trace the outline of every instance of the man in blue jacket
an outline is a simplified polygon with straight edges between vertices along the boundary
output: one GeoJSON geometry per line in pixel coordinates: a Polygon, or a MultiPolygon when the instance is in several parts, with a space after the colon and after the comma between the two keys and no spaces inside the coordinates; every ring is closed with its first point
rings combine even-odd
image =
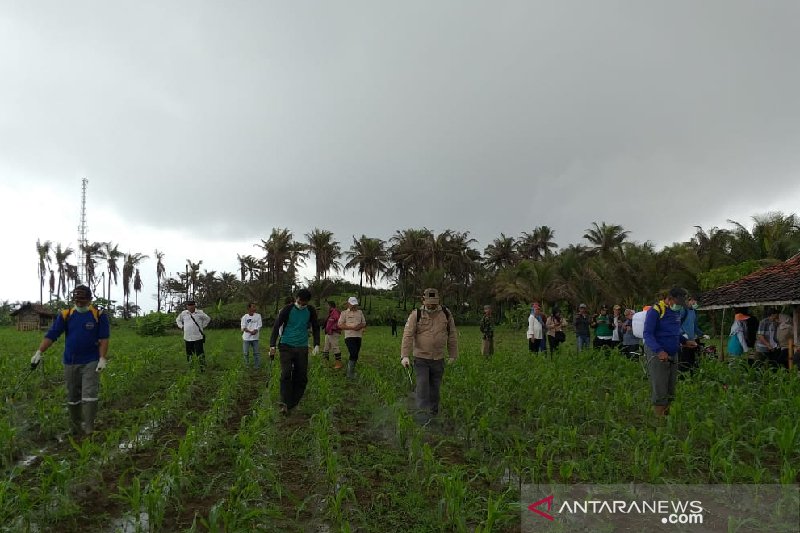
{"type": "Polygon", "coordinates": [[[73,292],[74,306],[59,313],[31,360],[31,367],[35,368],[41,362],[44,352],[58,339],[61,334],[65,334],[65,345],[63,355],[64,372],[67,391],[67,403],[70,416],[72,435],[78,435],[82,432],[88,435],[93,432],[99,397],[99,374],[106,366],[110,329],[108,317],[103,311],[91,305],[92,294],[90,288],[84,285],[78,285],[73,292]]]}
{"type": "Polygon", "coordinates": [[[655,414],[660,417],[668,414],[670,404],[674,398],[680,352],[682,344],[687,347],[696,346],[696,342],[682,339],[681,316],[687,294],[684,289],[675,287],[671,289],[665,298],[654,305],[646,312],[645,319],[643,337],[649,377],[651,388],[651,399],[655,414]]]}

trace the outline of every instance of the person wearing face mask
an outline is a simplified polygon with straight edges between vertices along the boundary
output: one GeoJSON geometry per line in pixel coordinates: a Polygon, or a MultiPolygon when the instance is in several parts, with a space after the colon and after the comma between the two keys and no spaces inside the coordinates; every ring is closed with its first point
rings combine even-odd
{"type": "Polygon", "coordinates": [[[320,330],[316,309],[308,303],[311,299],[311,292],[307,289],[301,289],[297,292],[294,303],[285,306],[279,313],[273,326],[270,341],[270,358],[274,359],[279,332],[282,332],[279,346],[281,371],[280,384],[280,396],[279,411],[285,415],[292,409],[297,406],[305,391],[308,380],[308,330],[311,329],[313,337],[313,355],[319,354],[320,330]]]}
{"type": "Polygon", "coordinates": [[[655,415],[664,416],[668,414],[670,404],[674,398],[677,378],[677,367],[682,346],[695,347],[697,342],[683,339],[681,329],[681,316],[687,294],[684,288],[673,287],[668,293],[666,297],[651,307],[645,315],[643,338],[648,370],[648,377],[651,388],[651,400],[655,415]]]}
{"type": "Polygon", "coordinates": [[[38,349],[31,360],[31,368],[35,369],[42,360],[43,355],[62,333],[66,336],[63,357],[64,370],[67,393],[67,402],[71,425],[72,435],[91,434],[94,430],[94,422],[98,408],[99,390],[99,373],[107,366],[110,329],[108,317],[104,312],[91,304],[92,294],[90,288],[84,285],[78,285],[73,291],[74,307],[61,311],[41,342],[38,349]]]}
{"type": "Polygon", "coordinates": [[[411,312],[405,325],[401,347],[401,365],[408,368],[412,364],[410,358],[413,350],[414,359],[413,364],[416,377],[416,387],[415,392],[417,409],[426,422],[439,412],[440,388],[444,372],[444,355],[447,350],[451,364],[458,356],[458,344],[456,328],[452,315],[447,309],[440,305],[439,293],[437,289],[429,288],[423,292],[422,307],[411,312]]]}
{"type": "Polygon", "coordinates": [[[697,340],[704,335],[698,324],[697,311],[698,303],[694,297],[689,297],[686,301],[686,306],[681,313],[681,332],[683,341],[694,341],[696,345],[692,346],[683,345],[681,349],[679,368],[679,372],[692,371],[698,367],[697,355],[698,349],[697,340]]]}

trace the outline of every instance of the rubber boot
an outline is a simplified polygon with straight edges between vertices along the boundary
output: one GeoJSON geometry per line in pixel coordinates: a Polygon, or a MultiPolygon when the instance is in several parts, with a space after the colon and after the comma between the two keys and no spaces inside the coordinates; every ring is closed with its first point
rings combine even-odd
{"type": "Polygon", "coordinates": [[[81,403],[83,419],[83,430],[86,435],[92,434],[94,430],[94,422],[98,407],[98,401],[91,401],[81,403]]]}
{"type": "Polygon", "coordinates": [[[349,379],[354,379],[355,377],[355,371],[356,361],[352,360],[348,360],[347,367],[347,372],[346,377],[349,379]]]}
{"type": "Polygon", "coordinates": [[[82,407],[81,403],[76,405],[68,405],[68,407],[70,418],[70,430],[72,435],[75,436],[80,435],[82,432],[81,426],[82,416],[82,407]]]}

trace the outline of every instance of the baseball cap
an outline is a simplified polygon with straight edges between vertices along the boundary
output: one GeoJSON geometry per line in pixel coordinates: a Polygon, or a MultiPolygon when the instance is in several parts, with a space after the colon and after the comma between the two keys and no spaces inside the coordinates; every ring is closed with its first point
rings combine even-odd
{"type": "Polygon", "coordinates": [[[423,291],[423,304],[430,305],[439,305],[439,297],[438,290],[434,288],[428,288],[423,291]]]}
{"type": "Polygon", "coordinates": [[[589,307],[584,303],[581,303],[579,306],[579,308],[585,308],[589,307]]]}
{"type": "Polygon", "coordinates": [[[90,299],[92,298],[92,294],[91,290],[88,286],[84,285],[77,285],[73,290],[73,298],[78,297],[82,297],[90,299]]]}
{"type": "Polygon", "coordinates": [[[676,303],[680,305],[684,305],[687,296],[687,292],[685,289],[678,287],[673,287],[669,292],[669,297],[671,297],[676,303]]]}
{"type": "Polygon", "coordinates": [[[196,305],[196,301],[194,300],[187,300],[186,303],[187,307],[189,305],[196,305]]]}
{"type": "Polygon", "coordinates": [[[359,305],[358,299],[354,296],[352,296],[347,299],[348,304],[355,306],[359,305]]]}

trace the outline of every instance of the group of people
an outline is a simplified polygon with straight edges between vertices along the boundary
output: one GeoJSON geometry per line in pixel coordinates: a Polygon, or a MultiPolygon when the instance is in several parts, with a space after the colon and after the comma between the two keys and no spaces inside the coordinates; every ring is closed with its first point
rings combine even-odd
{"type": "MultiPolygon", "coordinates": [[[[667,414],[674,396],[678,370],[692,370],[697,364],[698,341],[704,336],[697,323],[697,302],[682,288],[672,288],[663,299],[645,310],[642,339],[633,334],[633,310],[614,305],[610,315],[604,305],[590,318],[586,304],[580,304],[573,321],[579,352],[591,344],[591,329],[595,330],[594,345],[598,347],[619,347],[622,353],[638,353],[643,341],[654,412],[661,417],[667,414]]],[[[78,285],[72,293],[74,306],[59,313],[31,359],[31,372],[39,365],[45,353],[61,334],[66,334],[63,358],[71,432],[76,435],[93,432],[99,394],[99,374],[107,366],[110,329],[107,314],[92,305],[92,292],[86,285],[78,285]]],[[[452,363],[458,356],[458,338],[452,314],[441,303],[438,290],[430,288],[423,292],[421,306],[410,313],[404,327],[400,349],[400,365],[413,369],[416,376],[415,395],[418,411],[433,417],[439,412],[440,391],[447,359],[452,363]]],[[[269,352],[271,361],[278,352],[281,369],[279,410],[285,415],[297,406],[304,394],[308,380],[309,334],[312,338],[312,355],[318,355],[320,343],[320,323],[308,289],[301,289],[280,310],[271,330],[269,352]]],[[[768,309],[762,321],[750,316],[747,309],[737,309],[730,335],[729,353],[735,357],[753,352],[750,361],[763,361],[775,365],[787,365],[789,347],[793,334],[791,317],[780,314],[778,309],[768,309]]],[[[340,312],[334,300],[328,302],[329,310],[324,325],[326,337],[322,355],[327,362],[333,354],[335,370],[343,367],[339,339],[342,331],[349,354],[347,377],[353,378],[367,324],[357,298],[353,296],[347,299],[347,308],[340,312]]],[[[538,303],[533,303],[528,321],[527,337],[530,352],[555,351],[566,339],[567,322],[556,308],[547,318],[538,303]]],[[[212,319],[188,299],[185,310],[176,317],[176,324],[182,329],[187,360],[198,357],[201,371],[205,368],[205,329],[212,319]]],[[[255,302],[250,302],[241,320],[244,364],[258,369],[261,365],[259,338],[263,323],[255,302]]],[[[491,356],[494,350],[494,325],[491,306],[486,305],[479,327],[482,335],[482,355],[491,356]]]]}
{"type": "Polygon", "coordinates": [[[792,317],[786,314],[781,314],[779,308],[771,307],[765,309],[764,318],[759,321],[756,317],[752,316],[748,308],[734,308],[734,320],[731,327],[727,349],[728,353],[732,358],[745,360],[750,364],[760,363],[775,367],[789,368],[789,351],[793,336],[793,328],[792,317]]]}
{"type": "MultiPolygon", "coordinates": [[[[401,365],[410,368],[412,352],[414,357],[413,365],[416,376],[416,403],[419,410],[429,415],[437,415],[439,408],[440,388],[444,372],[444,352],[448,353],[450,361],[456,360],[458,354],[456,329],[453,318],[447,309],[441,306],[437,289],[425,289],[422,301],[422,307],[411,312],[405,326],[401,347],[401,365]]],[[[279,410],[285,415],[298,405],[304,394],[308,381],[309,331],[312,338],[312,355],[319,354],[320,328],[316,309],[309,303],[312,295],[308,289],[301,289],[279,312],[271,331],[269,353],[272,360],[278,351],[281,369],[279,410]]],[[[321,356],[327,361],[334,357],[333,369],[343,368],[339,339],[342,331],[349,356],[346,376],[353,379],[367,323],[356,296],[350,296],[345,311],[339,311],[335,301],[328,301],[328,314],[324,322],[325,340],[321,356]]],[[[259,332],[263,325],[262,318],[256,311],[256,304],[251,302],[241,321],[244,363],[249,366],[252,352],[254,369],[260,368],[259,332]]],[[[188,301],[186,310],[178,316],[178,325],[184,329],[187,357],[202,352],[202,338],[196,338],[207,324],[207,315],[196,309],[194,301],[188,301]]]]}

